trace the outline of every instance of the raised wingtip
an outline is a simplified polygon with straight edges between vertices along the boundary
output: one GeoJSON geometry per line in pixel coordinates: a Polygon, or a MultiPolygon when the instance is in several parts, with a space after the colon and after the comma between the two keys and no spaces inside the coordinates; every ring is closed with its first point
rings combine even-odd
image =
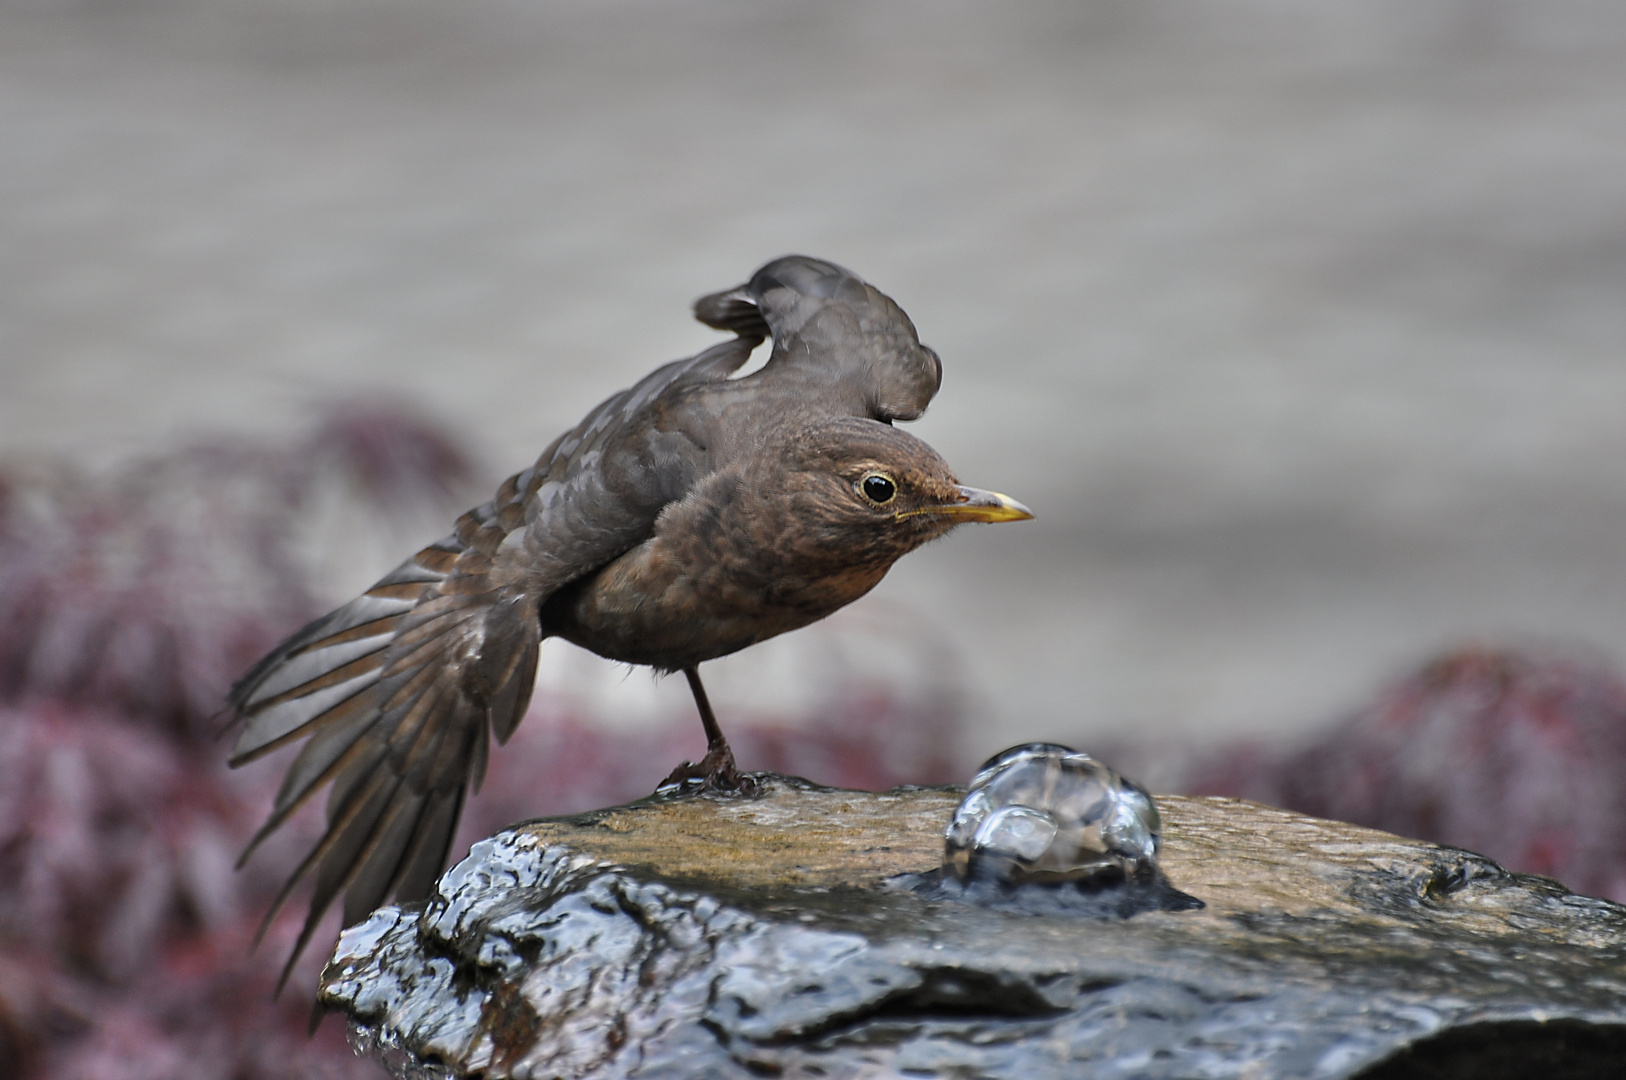
{"type": "Polygon", "coordinates": [[[766,338],[771,331],[747,285],[700,297],[693,305],[694,315],[701,322],[716,329],[732,331],[742,337],[766,338]]]}
{"type": "Polygon", "coordinates": [[[770,335],[770,323],[761,310],[761,301],[768,292],[781,288],[815,299],[845,298],[854,301],[867,299],[865,283],[858,275],[838,264],[812,256],[793,254],[780,257],[763,264],[744,285],[703,296],[694,303],[694,314],[698,320],[717,329],[733,331],[741,336],[763,338],[770,335]]]}

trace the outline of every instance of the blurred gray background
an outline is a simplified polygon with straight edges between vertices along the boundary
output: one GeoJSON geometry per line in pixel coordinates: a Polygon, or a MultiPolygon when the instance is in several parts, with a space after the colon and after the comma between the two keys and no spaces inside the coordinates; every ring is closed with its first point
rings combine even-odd
{"type": "MultiPolygon", "coordinates": [[[[717,337],[689,319],[687,304],[785,251],[845,262],[898,299],[946,363],[944,391],[916,430],[971,482],[1016,495],[1040,515],[1029,525],[968,529],[904,561],[867,604],[942,638],[975,704],[969,755],[1031,737],[1133,737],[1181,743],[1306,728],[1356,704],[1377,684],[1454,642],[1555,642],[1626,660],[1626,4],[1544,0],[985,3],[460,0],[4,0],[0,24],[0,455],[68,458],[93,468],[200,433],[291,431],[324,399],[382,391],[417,404],[471,442],[495,483],[606,394],[717,337]]],[[[360,586],[434,530],[336,573],[335,590],[360,586]]],[[[721,677],[774,687],[745,657],[721,677]]]]}

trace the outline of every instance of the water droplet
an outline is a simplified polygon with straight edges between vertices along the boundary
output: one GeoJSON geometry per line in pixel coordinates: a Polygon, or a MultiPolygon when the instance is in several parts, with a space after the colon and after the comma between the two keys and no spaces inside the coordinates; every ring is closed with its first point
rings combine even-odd
{"type": "Polygon", "coordinates": [[[945,871],[964,881],[989,877],[1008,882],[1082,880],[1096,877],[1143,878],[1155,870],[1162,825],[1153,800],[1144,790],[1088,755],[1058,744],[1034,743],[1014,747],[994,756],[980,769],[945,831],[945,871]]]}

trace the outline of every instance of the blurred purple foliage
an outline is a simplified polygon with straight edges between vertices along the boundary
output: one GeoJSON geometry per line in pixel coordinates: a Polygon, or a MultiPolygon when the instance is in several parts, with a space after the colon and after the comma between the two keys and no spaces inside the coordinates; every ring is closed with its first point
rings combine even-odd
{"type": "Polygon", "coordinates": [[[1194,793],[1232,795],[1473,850],[1514,870],[1554,877],[1580,892],[1626,902],[1626,711],[1626,683],[1601,664],[1517,652],[1469,649],[1444,656],[1391,688],[1313,744],[1285,753],[1257,743],[1234,746],[1188,768],[1177,788],[1194,793]]]}
{"type": "Polygon", "coordinates": [[[400,407],[371,402],[351,401],[333,407],[311,443],[311,461],[330,461],[350,471],[356,487],[387,506],[420,499],[427,495],[442,500],[449,499],[472,474],[470,458],[457,443],[434,428],[418,423],[405,422],[400,407]]]}
{"type": "Polygon", "coordinates": [[[259,655],[319,610],[297,527],[324,484],[385,513],[411,497],[439,498],[470,473],[466,458],[435,428],[387,406],[349,406],[325,416],[308,439],[282,446],[226,439],[193,445],[90,481],[64,471],[0,471],[0,857],[0,1076],[143,1080],[377,1077],[377,1067],[353,1057],[337,1024],[306,1040],[308,1002],[293,994],[274,1005],[270,995],[290,928],[279,921],[258,953],[249,953],[257,922],[311,824],[243,874],[233,872],[235,858],[268,802],[275,777],[226,771],[219,716],[226,687],[259,655]]]}
{"type": "Polygon", "coordinates": [[[193,732],[219,709],[229,682],[286,634],[317,613],[308,569],[298,556],[298,523],[325,484],[341,484],[348,496],[387,514],[412,499],[441,499],[470,473],[467,458],[437,429],[397,408],[356,404],[331,410],[308,439],[290,446],[259,445],[245,440],[213,440],[139,462],[95,483],[59,475],[31,484],[17,475],[0,478],[0,695],[13,700],[30,695],[111,707],[178,733],[193,732]]]}
{"type": "MultiPolygon", "coordinates": [[[[320,807],[307,807],[239,873],[233,861],[269,806],[281,772],[275,760],[236,773],[226,769],[221,710],[229,683],[282,637],[322,610],[320,575],[309,550],[309,524],[333,493],[387,524],[412,503],[436,503],[448,522],[468,492],[468,457],[437,429],[389,405],[348,405],[326,413],[306,439],[279,445],[220,439],[179,449],[100,478],[0,467],[0,1076],[22,1080],[265,1080],[381,1076],[377,1065],[354,1057],[337,1022],[306,1039],[309,995],[326,950],[310,949],[279,1002],[270,995],[301,915],[286,910],[253,953],[253,934],[278,887],[321,831],[320,807]]],[[[452,855],[513,820],[608,805],[647,794],[678,761],[704,752],[699,725],[689,712],[630,732],[594,725],[591,707],[539,700],[507,749],[493,756],[484,795],[472,801],[452,855]]],[[[843,785],[871,787],[952,779],[956,709],[852,676],[812,728],[781,727],[770,717],[734,718],[729,733],[742,762],[843,785]]],[[[400,536],[388,542],[403,555],[432,536],[400,536]]]]}

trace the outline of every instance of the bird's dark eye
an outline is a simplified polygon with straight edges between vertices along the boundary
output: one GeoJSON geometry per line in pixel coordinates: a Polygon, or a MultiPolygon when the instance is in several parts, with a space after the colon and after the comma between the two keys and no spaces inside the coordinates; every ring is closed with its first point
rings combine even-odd
{"type": "Polygon", "coordinates": [[[870,473],[862,478],[859,484],[861,494],[873,504],[884,505],[892,501],[897,493],[896,483],[889,476],[879,473],[870,473]]]}

